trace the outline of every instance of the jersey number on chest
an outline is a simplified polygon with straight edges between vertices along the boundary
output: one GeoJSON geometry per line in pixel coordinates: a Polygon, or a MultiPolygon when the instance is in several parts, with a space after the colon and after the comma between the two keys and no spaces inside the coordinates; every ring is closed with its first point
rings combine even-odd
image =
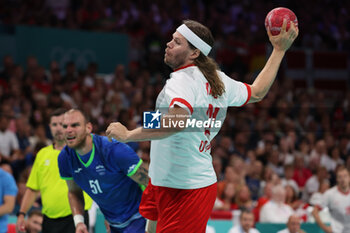
{"type": "Polygon", "coordinates": [[[90,188],[91,188],[91,192],[94,194],[103,193],[103,192],[100,187],[99,182],[97,179],[95,180],[89,180],[90,188]]]}

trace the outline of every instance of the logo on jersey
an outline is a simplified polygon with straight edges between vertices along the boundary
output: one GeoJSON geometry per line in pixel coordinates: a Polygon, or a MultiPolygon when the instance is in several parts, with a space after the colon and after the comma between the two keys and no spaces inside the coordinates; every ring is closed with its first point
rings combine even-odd
{"type": "Polygon", "coordinates": [[[48,158],[46,161],[45,159],[44,166],[49,166],[50,164],[50,160],[48,158]]]}
{"type": "Polygon", "coordinates": [[[79,169],[74,170],[74,173],[78,173],[83,170],[81,169],[83,168],[77,168],[79,169]]]}
{"type": "Polygon", "coordinates": [[[129,174],[135,169],[136,165],[136,164],[132,165],[128,168],[127,174],[129,174]]]}
{"type": "Polygon", "coordinates": [[[102,165],[97,165],[99,166],[95,166],[97,167],[95,168],[97,173],[100,175],[104,175],[106,171],[105,167],[102,165]]]}
{"type": "Polygon", "coordinates": [[[160,120],[161,113],[160,113],[158,109],[155,113],[155,111],[151,111],[145,112],[143,114],[143,128],[148,129],[159,129],[161,125],[160,120]]]}

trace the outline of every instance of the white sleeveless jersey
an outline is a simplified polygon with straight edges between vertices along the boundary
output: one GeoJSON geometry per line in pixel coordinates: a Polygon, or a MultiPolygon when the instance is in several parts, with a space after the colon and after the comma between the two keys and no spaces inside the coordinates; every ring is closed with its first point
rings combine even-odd
{"type": "MultiPolygon", "coordinates": [[[[212,164],[212,158],[210,154],[211,149],[210,142],[218,132],[219,128],[208,127],[193,128],[189,127],[179,132],[163,139],[151,141],[151,149],[150,153],[151,161],[149,171],[149,175],[153,185],[181,189],[195,189],[209,186],[217,181],[215,173],[212,164]]],[[[210,93],[210,87],[206,79],[198,68],[192,65],[180,69],[170,74],[170,78],[158,96],[156,103],[156,108],[162,113],[177,105],[187,110],[191,116],[190,120],[196,119],[204,121],[209,119],[224,122],[228,106],[241,106],[247,103],[251,95],[250,86],[232,79],[227,76],[222,72],[217,71],[225,86],[225,93],[221,96],[215,99],[210,93]]]]}
{"type": "Polygon", "coordinates": [[[328,207],[331,215],[331,227],[334,233],[349,233],[350,231],[350,191],[346,193],[341,192],[338,188],[339,187],[335,186],[324,193],[322,207],[328,207]]]}

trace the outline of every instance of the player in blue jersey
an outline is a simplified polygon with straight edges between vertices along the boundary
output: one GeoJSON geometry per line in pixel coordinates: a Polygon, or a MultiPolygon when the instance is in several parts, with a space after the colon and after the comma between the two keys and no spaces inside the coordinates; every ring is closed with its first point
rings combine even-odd
{"type": "Polygon", "coordinates": [[[112,233],[134,233],[145,232],[145,220],[140,214],[138,210],[142,194],[142,187],[148,185],[148,168],[137,155],[128,145],[114,140],[110,142],[107,137],[91,134],[92,129],[92,125],[81,111],[73,109],[65,113],[63,121],[64,132],[67,145],[61,152],[58,159],[58,163],[61,177],[67,181],[69,192],[69,199],[76,226],[76,233],[88,233],[87,228],[84,223],[83,218],[83,201],[82,190],[84,190],[99,206],[110,227],[112,233]]]}

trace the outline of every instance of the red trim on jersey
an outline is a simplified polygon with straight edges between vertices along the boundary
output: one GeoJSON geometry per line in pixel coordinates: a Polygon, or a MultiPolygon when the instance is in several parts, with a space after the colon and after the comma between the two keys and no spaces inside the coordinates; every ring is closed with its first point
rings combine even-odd
{"type": "Polygon", "coordinates": [[[173,102],[179,102],[183,104],[190,110],[191,114],[193,113],[193,109],[191,105],[184,99],[180,98],[174,98],[173,100],[172,98],[171,104],[170,102],[169,108],[173,106],[172,105],[175,103],[173,102]]]}
{"type": "Polygon", "coordinates": [[[195,66],[195,64],[188,64],[190,65],[186,65],[182,67],[175,69],[174,72],[175,72],[179,70],[187,68],[193,66],[195,66]]]}
{"type": "Polygon", "coordinates": [[[240,106],[242,107],[248,103],[251,97],[251,88],[248,84],[244,83],[245,86],[247,87],[248,95],[246,102],[242,105],[240,106]]]}
{"type": "Polygon", "coordinates": [[[349,195],[350,193],[350,188],[347,192],[343,192],[339,187],[338,185],[337,187],[338,191],[342,194],[345,195],[349,195]]]}

